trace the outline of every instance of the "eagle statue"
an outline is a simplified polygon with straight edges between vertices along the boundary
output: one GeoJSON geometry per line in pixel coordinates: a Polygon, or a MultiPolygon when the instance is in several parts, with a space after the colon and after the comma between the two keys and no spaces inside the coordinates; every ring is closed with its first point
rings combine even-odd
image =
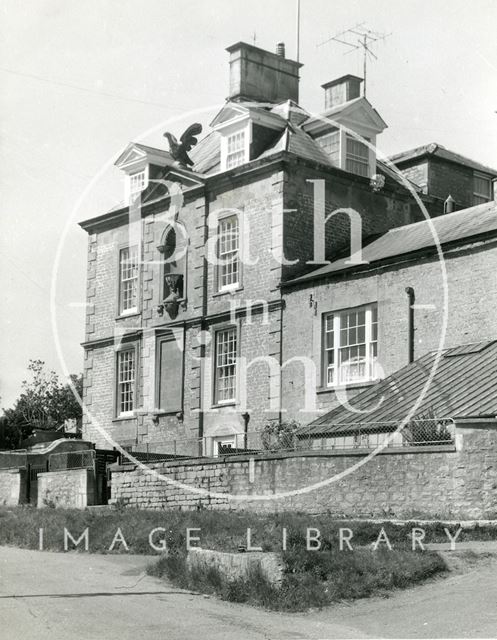
{"type": "Polygon", "coordinates": [[[188,154],[191,148],[197,144],[197,136],[202,132],[202,125],[199,123],[194,123],[187,128],[185,132],[181,135],[179,143],[174,135],[169,132],[165,132],[163,135],[167,138],[169,145],[171,155],[178,164],[186,168],[194,164],[188,154]]]}

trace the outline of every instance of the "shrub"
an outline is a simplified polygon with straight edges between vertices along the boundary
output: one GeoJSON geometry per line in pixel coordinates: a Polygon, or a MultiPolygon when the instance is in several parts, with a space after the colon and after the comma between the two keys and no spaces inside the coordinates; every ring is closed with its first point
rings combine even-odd
{"type": "Polygon", "coordinates": [[[261,432],[261,441],[263,449],[275,451],[273,450],[296,449],[296,432],[301,427],[300,423],[293,420],[280,422],[275,420],[271,420],[265,424],[261,432]]]}

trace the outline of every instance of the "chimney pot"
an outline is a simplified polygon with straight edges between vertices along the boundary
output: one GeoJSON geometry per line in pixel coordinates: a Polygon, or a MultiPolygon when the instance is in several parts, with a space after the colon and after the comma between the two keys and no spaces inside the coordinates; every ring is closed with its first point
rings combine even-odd
{"type": "Polygon", "coordinates": [[[284,58],[285,58],[285,43],[283,42],[279,42],[276,46],[276,54],[284,58]]]}

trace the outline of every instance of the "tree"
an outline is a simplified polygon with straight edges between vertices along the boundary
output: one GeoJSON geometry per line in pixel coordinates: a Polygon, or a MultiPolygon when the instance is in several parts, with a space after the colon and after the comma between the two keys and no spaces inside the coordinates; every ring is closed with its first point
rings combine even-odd
{"type": "MultiPolygon", "coordinates": [[[[69,384],[62,384],[54,371],[46,371],[44,362],[40,360],[29,360],[28,370],[31,376],[31,380],[22,382],[23,391],[11,409],[4,409],[4,414],[0,420],[0,448],[12,449],[20,447],[21,442],[36,429],[43,429],[48,430],[60,427],[66,419],[79,419],[82,415],[82,409],[69,384]]],[[[82,376],[73,374],[69,377],[80,397],[82,393],[82,376]]]]}

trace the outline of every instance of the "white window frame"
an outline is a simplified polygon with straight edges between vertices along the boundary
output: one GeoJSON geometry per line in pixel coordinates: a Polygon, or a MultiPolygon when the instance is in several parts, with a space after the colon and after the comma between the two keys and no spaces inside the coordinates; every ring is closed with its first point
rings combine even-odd
{"type": "Polygon", "coordinates": [[[234,168],[241,165],[245,162],[246,154],[246,148],[245,140],[246,132],[244,128],[242,130],[232,133],[227,136],[227,146],[226,165],[226,169],[234,168]]]}
{"type": "Polygon", "coordinates": [[[115,381],[116,393],[116,417],[119,418],[133,417],[136,407],[136,390],[137,368],[137,349],[134,344],[128,348],[119,349],[116,353],[116,377],[115,381]],[[130,375],[123,376],[124,373],[130,374],[122,370],[123,358],[131,356],[132,367],[130,375]]]}
{"type": "Polygon", "coordinates": [[[226,326],[215,331],[214,338],[214,374],[213,378],[214,384],[214,405],[233,404],[236,402],[237,392],[237,375],[238,353],[238,334],[237,327],[231,326],[226,326]],[[231,390],[231,394],[221,398],[221,391],[224,391],[224,384],[222,390],[220,387],[220,381],[228,379],[232,380],[229,386],[231,390]],[[220,353],[220,337],[225,337],[222,344],[226,345],[231,341],[234,346],[233,351],[220,353]],[[229,333],[233,338],[228,337],[229,333]],[[231,358],[232,362],[228,362],[231,358]],[[232,369],[230,373],[227,372],[232,369]]]}
{"type": "Polygon", "coordinates": [[[217,263],[216,267],[217,271],[216,278],[218,292],[230,291],[239,287],[241,282],[241,258],[240,254],[241,250],[240,243],[241,239],[240,228],[240,222],[238,214],[234,213],[222,217],[218,220],[217,231],[217,263]],[[223,226],[227,224],[231,220],[236,220],[236,236],[234,239],[234,246],[226,250],[224,245],[228,242],[227,235],[234,235],[233,230],[227,232],[223,232],[223,226]],[[230,272],[237,275],[230,282],[230,272]]]}
{"type": "Polygon", "coordinates": [[[250,147],[252,135],[252,129],[251,122],[246,120],[242,124],[238,123],[236,127],[232,126],[228,127],[222,132],[221,141],[221,170],[224,171],[233,169],[244,164],[250,160],[250,147]],[[237,136],[243,136],[243,144],[235,151],[229,151],[230,140],[237,136]],[[239,161],[229,167],[229,157],[237,153],[242,154],[239,161]]]}
{"type": "MultiPolygon", "coordinates": [[[[323,333],[322,350],[323,387],[339,387],[359,383],[370,382],[379,379],[379,370],[377,364],[378,335],[377,337],[378,319],[377,303],[364,306],[326,313],[322,317],[322,329],[323,333]],[[363,311],[365,315],[364,334],[364,341],[359,341],[357,337],[355,342],[342,344],[342,332],[347,328],[346,319],[352,314],[358,314],[363,311]],[[342,361],[343,355],[346,350],[357,349],[364,346],[364,356],[357,356],[351,360],[342,361]],[[364,367],[364,375],[351,375],[354,366],[364,367]],[[328,346],[328,342],[332,340],[333,345],[328,346]],[[331,354],[332,365],[329,363],[331,354]],[[374,339],[374,331],[377,339],[374,339]],[[373,324],[375,325],[373,333],[373,324]]],[[[349,331],[353,331],[355,327],[364,325],[352,325],[349,331]]]]}
{"type": "Polygon", "coordinates": [[[118,312],[119,316],[123,316],[133,314],[138,312],[139,259],[138,245],[131,245],[133,246],[123,247],[119,250],[119,291],[118,312]],[[126,259],[123,259],[123,254],[128,251],[128,262],[130,259],[131,253],[135,251],[134,274],[124,273],[124,266],[126,259]],[[125,306],[126,300],[125,294],[128,283],[131,283],[132,298],[135,304],[131,306],[125,306]]]}
{"type": "MultiPolygon", "coordinates": [[[[349,134],[345,134],[345,148],[344,157],[345,155],[344,169],[352,174],[366,177],[371,177],[371,156],[370,149],[364,142],[349,134]],[[349,143],[362,145],[365,149],[366,157],[353,153],[349,151],[349,143]],[[359,165],[366,169],[366,173],[364,174],[350,168],[349,162],[352,164],[359,165]]],[[[363,138],[368,142],[371,141],[367,138],[363,138]]]]}
{"type": "Polygon", "coordinates": [[[147,188],[149,181],[149,166],[147,163],[144,167],[142,166],[133,170],[128,173],[126,177],[125,190],[125,201],[129,204],[141,193],[147,188]],[[144,176],[140,182],[140,188],[132,188],[134,178],[139,175],[144,176]]]}
{"type": "Polygon", "coordinates": [[[490,176],[483,174],[474,172],[473,177],[473,205],[483,204],[492,200],[492,181],[490,176]],[[479,180],[485,181],[488,185],[488,193],[479,192],[476,188],[476,181],[479,180]]]}
{"type": "Polygon", "coordinates": [[[330,131],[316,138],[316,141],[324,152],[329,156],[332,161],[337,165],[335,166],[340,166],[341,150],[340,148],[341,144],[341,140],[340,129],[335,129],[337,130],[330,131]],[[334,154],[332,155],[328,149],[329,145],[328,142],[333,138],[335,138],[337,147],[336,151],[336,155],[334,154]]]}

